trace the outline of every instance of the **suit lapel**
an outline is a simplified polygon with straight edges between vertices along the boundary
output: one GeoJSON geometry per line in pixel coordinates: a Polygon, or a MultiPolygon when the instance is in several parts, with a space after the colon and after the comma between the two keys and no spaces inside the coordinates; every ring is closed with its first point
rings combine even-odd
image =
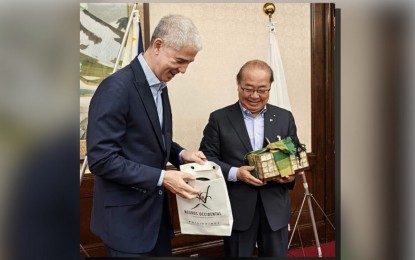
{"type": "Polygon", "coordinates": [[[229,107],[228,113],[228,118],[238,137],[246,149],[248,151],[252,151],[253,149],[249,139],[249,137],[243,117],[243,115],[239,106],[239,102],[238,102],[233,105],[233,106],[229,107]]]}
{"type": "MultiPolygon", "coordinates": [[[[273,107],[268,104],[267,105],[267,112],[265,113],[264,120],[264,139],[267,138],[271,143],[274,142],[278,141],[278,133],[280,133],[280,127],[281,127],[278,123],[278,115],[277,111],[273,107]]],[[[269,144],[267,143],[269,142],[265,141],[265,145],[269,144]]],[[[281,138],[283,138],[282,135],[281,138]]]]}
{"type": "Polygon", "coordinates": [[[157,111],[156,105],[148,83],[146,79],[145,75],[139,62],[136,58],[130,63],[130,65],[134,74],[135,80],[135,86],[137,90],[141,100],[144,105],[146,113],[151,123],[153,129],[157,137],[160,147],[164,150],[163,138],[157,111]]]}
{"type": "MultiPolygon", "coordinates": [[[[270,142],[274,142],[276,139],[275,132],[274,134],[276,123],[276,115],[269,105],[267,107],[267,111],[264,116],[264,139],[267,140],[267,138],[270,142]]],[[[264,144],[268,144],[268,142],[266,140],[264,144]]]]}

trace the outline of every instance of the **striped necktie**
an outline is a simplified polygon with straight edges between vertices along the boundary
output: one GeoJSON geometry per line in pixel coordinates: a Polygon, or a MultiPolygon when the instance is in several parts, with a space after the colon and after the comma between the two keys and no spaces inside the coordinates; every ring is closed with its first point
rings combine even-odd
{"type": "Polygon", "coordinates": [[[161,96],[163,88],[166,86],[165,83],[161,82],[158,87],[157,89],[156,104],[158,115],[159,117],[160,127],[163,128],[163,109],[162,98],[161,96]]]}

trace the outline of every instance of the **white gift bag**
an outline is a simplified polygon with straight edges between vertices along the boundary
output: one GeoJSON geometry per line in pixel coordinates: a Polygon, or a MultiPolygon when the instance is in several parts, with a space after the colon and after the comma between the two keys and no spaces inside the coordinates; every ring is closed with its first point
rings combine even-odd
{"type": "Polygon", "coordinates": [[[203,166],[196,163],[192,163],[181,165],[180,170],[191,174],[196,177],[196,181],[189,182],[190,185],[201,191],[195,199],[185,199],[177,195],[176,196],[178,210],[181,230],[181,233],[186,234],[208,235],[225,236],[230,236],[233,223],[233,218],[225,180],[222,174],[220,166],[213,162],[207,161],[203,166]]]}

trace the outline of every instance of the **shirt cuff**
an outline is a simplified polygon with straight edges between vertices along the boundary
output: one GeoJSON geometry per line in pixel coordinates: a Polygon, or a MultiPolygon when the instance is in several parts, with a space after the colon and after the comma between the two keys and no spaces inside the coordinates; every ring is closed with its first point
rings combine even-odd
{"type": "Polygon", "coordinates": [[[159,180],[157,184],[158,187],[162,186],[163,181],[165,172],[165,170],[162,170],[160,176],[159,180]]]}
{"type": "Polygon", "coordinates": [[[237,180],[237,176],[236,176],[238,169],[237,167],[232,167],[229,172],[228,177],[228,181],[236,182],[237,180]]]}
{"type": "Polygon", "coordinates": [[[180,150],[179,156],[178,160],[179,158],[179,163],[184,163],[183,159],[182,158],[182,154],[185,150],[184,148],[181,152],[180,150]]]}

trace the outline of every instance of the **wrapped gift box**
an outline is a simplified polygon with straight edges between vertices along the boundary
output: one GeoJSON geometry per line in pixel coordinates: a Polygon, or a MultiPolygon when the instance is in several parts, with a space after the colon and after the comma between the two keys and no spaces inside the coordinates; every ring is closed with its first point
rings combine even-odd
{"type": "Polygon", "coordinates": [[[304,171],[305,170],[309,168],[309,164],[307,155],[306,151],[302,151],[297,154],[299,155],[291,155],[290,154],[291,164],[293,167],[294,172],[304,171]]]}
{"type": "Polygon", "coordinates": [[[249,165],[255,167],[252,175],[265,182],[273,179],[279,176],[286,177],[309,167],[306,151],[304,145],[295,146],[290,137],[288,137],[278,141],[268,144],[265,148],[251,152],[246,155],[246,160],[249,165]]]}
{"type": "Polygon", "coordinates": [[[274,178],[280,175],[280,174],[277,167],[272,153],[270,152],[264,152],[258,154],[252,153],[248,154],[247,157],[250,166],[255,166],[255,167],[254,171],[252,173],[255,177],[265,182],[274,178]]]}

